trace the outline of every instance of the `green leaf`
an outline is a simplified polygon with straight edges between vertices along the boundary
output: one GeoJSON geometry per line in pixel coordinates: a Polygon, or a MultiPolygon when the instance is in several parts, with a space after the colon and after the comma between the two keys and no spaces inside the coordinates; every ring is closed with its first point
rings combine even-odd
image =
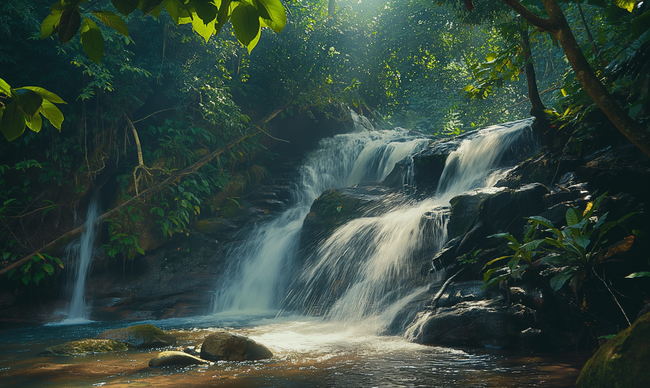
{"type": "Polygon", "coordinates": [[[580,246],[585,249],[587,248],[587,247],[590,243],[591,242],[590,239],[583,235],[580,235],[573,238],[573,240],[580,246]]]}
{"type": "Polygon", "coordinates": [[[98,11],[92,11],[93,15],[94,15],[105,25],[115,30],[115,31],[128,38],[129,36],[129,31],[127,26],[124,20],[118,15],[112,12],[104,10],[98,11]]]}
{"type": "Polygon", "coordinates": [[[45,99],[46,99],[53,103],[61,103],[65,104],[67,103],[63,100],[57,95],[43,88],[39,87],[29,86],[28,86],[16,89],[17,90],[23,89],[27,89],[32,91],[38,94],[45,99]]]}
{"type": "Polygon", "coordinates": [[[256,0],[257,10],[263,9],[267,12],[257,12],[262,19],[262,25],[269,28],[278,33],[281,33],[286,24],[286,11],[280,0],[256,0]]]}
{"type": "Polygon", "coordinates": [[[33,131],[37,133],[39,133],[42,127],[42,120],[41,116],[38,112],[33,116],[32,115],[31,119],[26,121],[26,125],[33,131]]]}
{"type": "Polygon", "coordinates": [[[550,284],[551,288],[555,291],[558,291],[571,277],[574,271],[575,270],[566,270],[568,271],[564,271],[559,274],[555,276],[550,280],[550,284]]]}
{"type": "Polygon", "coordinates": [[[120,14],[127,16],[137,9],[139,4],[139,0],[111,0],[113,5],[120,14]]]}
{"type": "Polygon", "coordinates": [[[259,41],[261,37],[261,24],[260,27],[258,30],[258,32],[253,40],[246,46],[248,50],[249,55],[250,54],[254,48],[255,48],[259,41]]]}
{"type": "Polygon", "coordinates": [[[152,13],[162,4],[163,0],[140,0],[139,3],[138,8],[142,11],[143,15],[144,16],[145,16],[152,13]]]}
{"type": "Polygon", "coordinates": [[[217,5],[213,4],[211,0],[194,0],[195,9],[196,13],[201,20],[207,25],[211,22],[216,19],[218,11],[217,5]]]}
{"type": "Polygon", "coordinates": [[[28,285],[31,279],[31,274],[27,274],[21,279],[24,284],[27,285],[28,285]]]}
{"type": "Polygon", "coordinates": [[[81,16],[80,12],[77,7],[73,9],[68,9],[63,11],[60,21],[58,29],[58,34],[60,42],[64,44],[68,42],[75,36],[78,31],[81,24],[81,16]]]}
{"type": "Polygon", "coordinates": [[[27,120],[25,115],[18,107],[17,102],[13,101],[7,105],[0,120],[0,130],[8,141],[12,141],[21,136],[24,132],[27,120]]]}
{"type": "Polygon", "coordinates": [[[646,271],[641,271],[643,272],[638,272],[632,273],[624,278],[630,278],[646,277],[650,277],[650,272],[646,271]]]}
{"type": "Polygon", "coordinates": [[[104,39],[101,31],[94,21],[87,18],[84,18],[81,30],[81,42],[84,50],[88,56],[94,63],[99,64],[104,54],[104,39]]]}
{"type": "Polygon", "coordinates": [[[52,275],[54,273],[54,269],[52,265],[48,263],[49,264],[45,264],[42,266],[43,270],[47,272],[47,274],[52,275]]]}
{"type": "Polygon", "coordinates": [[[61,130],[61,126],[64,120],[64,116],[58,108],[47,100],[43,100],[43,103],[39,111],[52,125],[60,131],[61,130]]]}
{"type": "Polygon", "coordinates": [[[256,37],[259,33],[260,29],[260,25],[259,16],[255,7],[248,4],[240,3],[234,10],[232,13],[231,20],[237,38],[244,46],[248,46],[256,37]]]}
{"type": "Polygon", "coordinates": [[[192,17],[192,24],[194,31],[204,38],[207,43],[214,32],[215,34],[215,28],[216,20],[212,21],[206,25],[199,17],[192,17]]]}
{"type": "Polygon", "coordinates": [[[57,32],[60,21],[62,17],[62,12],[54,12],[47,16],[43,21],[41,25],[41,39],[47,38],[53,35],[57,32]]]}
{"type": "Polygon", "coordinates": [[[580,220],[578,215],[575,209],[573,208],[569,208],[566,212],[566,216],[567,225],[569,226],[577,224],[580,220]]]}
{"type": "Polygon", "coordinates": [[[631,13],[634,9],[638,0],[613,0],[614,4],[619,7],[626,10],[631,13]]]}
{"type": "Polygon", "coordinates": [[[184,3],[179,0],[164,0],[163,4],[166,11],[171,16],[174,21],[176,25],[182,24],[182,19],[189,19],[188,22],[191,22],[191,15],[184,4],[184,3]]]}
{"type": "Polygon", "coordinates": [[[38,94],[33,91],[26,89],[16,89],[15,92],[18,98],[17,100],[18,106],[27,116],[31,116],[35,114],[39,109],[44,99],[38,94]]]}
{"type": "Polygon", "coordinates": [[[8,83],[1,78],[0,79],[0,92],[4,93],[7,96],[11,96],[15,93],[12,92],[12,89],[8,83]]]}
{"type": "Polygon", "coordinates": [[[219,34],[223,26],[230,20],[231,16],[231,0],[222,0],[219,9],[217,17],[217,22],[215,26],[215,35],[219,34]]]}

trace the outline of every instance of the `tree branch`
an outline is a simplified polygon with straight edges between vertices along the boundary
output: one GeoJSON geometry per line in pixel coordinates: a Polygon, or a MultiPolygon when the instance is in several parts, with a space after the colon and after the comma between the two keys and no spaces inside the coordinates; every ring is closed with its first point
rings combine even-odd
{"type": "Polygon", "coordinates": [[[555,34],[560,27],[552,20],[543,18],[538,16],[532,12],[527,8],[521,4],[518,0],[503,0],[504,3],[518,13],[529,22],[540,29],[547,31],[551,33],[555,34]]]}

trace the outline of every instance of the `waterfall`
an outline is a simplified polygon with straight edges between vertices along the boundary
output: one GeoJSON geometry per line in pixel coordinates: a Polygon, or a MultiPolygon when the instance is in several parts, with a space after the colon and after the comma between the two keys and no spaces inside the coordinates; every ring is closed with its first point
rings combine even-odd
{"type": "MultiPolygon", "coordinates": [[[[326,189],[353,186],[364,181],[379,181],[386,177],[397,162],[426,147],[428,140],[412,138],[404,128],[391,131],[361,131],[322,140],[317,150],[311,153],[301,168],[293,192],[295,205],[274,220],[249,231],[247,240],[231,252],[229,259],[232,265],[216,293],[214,311],[258,313],[283,308],[321,316],[337,324],[364,328],[373,333],[386,332],[407,305],[418,303],[437,274],[429,274],[430,260],[446,242],[449,199],[465,191],[490,187],[520,158],[521,149],[534,149],[530,119],[486,128],[465,136],[457,149],[449,154],[435,196],[418,201],[406,193],[394,193],[383,197],[364,214],[337,227],[329,236],[320,241],[307,257],[298,258],[299,234],[312,202],[326,189]]],[[[412,185],[414,163],[410,163],[406,180],[412,185]]]]}
{"type": "Polygon", "coordinates": [[[94,243],[96,232],[94,227],[96,219],[100,214],[99,196],[96,192],[92,197],[89,204],[83,231],[78,241],[69,244],[66,249],[66,263],[69,263],[68,268],[72,267],[73,269],[71,276],[73,280],[71,290],[71,299],[66,309],[63,314],[66,318],[58,324],[75,324],[89,322],[89,313],[85,296],[85,286],[90,270],[94,254],[94,243]]]}
{"type": "Polygon", "coordinates": [[[300,230],[313,201],[328,189],[349,186],[365,181],[379,181],[388,175],[396,162],[411,154],[425,148],[427,139],[415,138],[405,128],[388,131],[369,131],[361,129],[353,133],[344,134],[322,140],[317,150],[311,153],[299,170],[297,179],[292,188],[293,205],[274,220],[246,231],[248,237],[244,243],[234,249],[228,254],[231,265],[222,278],[222,282],[215,293],[213,312],[233,311],[256,314],[278,309],[285,296],[291,273],[290,268],[297,254],[300,230]]]}
{"type": "Polygon", "coordinates": [[[520,142],[531,149],[531,119],[485,128],[466,138],[457,149],[448,156],[437,193],[434,197],[417,202],[405,196],[401,204],[395,205],[394,198],[386,198],[386,209],[380,216],[370,214],[350,221],[339,227],[324,241],[320,242],[294,283],[288,301],[290,307],[297,308],[312,314],[324,315],[327,319],[351,326],[367,328],[371,331],[380,333],[388,329],[401,309],[425,290],[431,281],[424,273],[423,268],[435,253],[441,249],[447,238],[446,227],[450,198],[465,191],[493,186],[499,178],[513,165],[504,166],[501,162],[514,152],[514,144],[520,142]]]}

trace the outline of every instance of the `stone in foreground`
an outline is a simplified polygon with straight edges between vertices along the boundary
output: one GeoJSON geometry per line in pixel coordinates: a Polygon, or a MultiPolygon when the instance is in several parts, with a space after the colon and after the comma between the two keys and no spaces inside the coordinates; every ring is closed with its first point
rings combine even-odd
{"type": "Polygon", "coordinates": [[[184,352],[178,351],[162,351],[155,357],[150,360],[149,365],[150,367],[169,366],[180,366],[193,365],[206,364],[210,362],[208,361],[184,352]]]}
{"type": "Polygon", "coordinates": [[[647,366],[650,358],[650,312],[638,318],[634,324],[600,347],[594,356],[584,366],[576,384],[576,388],[627,387],[646,387],[650,381],[650,370],[647,366]]]}
{"type": "Polygon", "coordinates": [[[204,341],[201,350],[200,358],[212,361],[233,361],[256,360],[271,358],[273,354],[268,348],[246,337],[223,331],[209,335],[204,341]]]}
{"type": "Polygon", "coordinates": [[[94,337],[100,339],[109,339],[124,342],[138,348],[149,348],[170,346],[176,344],[176,338],[169,334],[164,333],[161,329],[149,324],[143,324],[120,329],[115,329],[107,330],[94,337]]]}

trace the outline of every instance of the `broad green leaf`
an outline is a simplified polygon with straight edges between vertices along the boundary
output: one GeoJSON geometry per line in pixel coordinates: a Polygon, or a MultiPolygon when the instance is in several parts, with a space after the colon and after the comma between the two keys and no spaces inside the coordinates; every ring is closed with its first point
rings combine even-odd
{"type": "Polygon", "coordinates": [[[587,247],[590,243],[591,242],[590,239],[583,235],[575,236],[573,240],[580,246],[585,249],[587,248],[587,247]]]}
{"type": "Polygon", "coordinates": [[[641,271],[643,272],[638,272],[632,273],[629,275],[624,278],[631,278],[646,277],[650,277],[650,272],[646,271],[641,271]]]}
{"type": "Polygon", "coordinates": [[[80,11],[76,8],[63,11],[60,21],[58,29],[58,34],[60,42],[64,44],[68,42],[75,36],[78,31],[81,24],[81,16],[80,11]]]}
{"type": "Polygon", "coordinates": [[[37,112],[36,114],[29,119],[26,123],[27,126],[33,131],[37,133],[41,131],[42,125],[42,119],[40,113],[37,112]]]}
{"type": "Polygon", "coordinates": [[[548,228],[559,237],[559,236],[563,235],[562,234],[558,229],[554,227],[553,223],[549,220],[541,216],[531,216],[533,217],[529,217],[526,219],[532,220],[536,223],[540,224],[548,228]]]}
{"type": "Polygon", "coordinates": [[[487,62],[491,62],[495,60],[496,60],[497,56],[495,53],[488,53],[486,56],[486,60],[487,62]]]}
{"type": "Polygon", "coordinates": [[[15,90],[26,89],[33,91],[38,94],[45,99],[48,100],[53,103],[61,103],[65,104],[67,103],[63,100],[57,95],[43,88],[39,87],[29,86],[19,88],[15,90]]]}
{"type": "Polygon", "coordinates": [[[38,285],[40,281],[41,280],[45,277],[46,273],[42,270],[38,270],[40,271],[35,272],[33,276],[33,280],[36,285],[38,285]]]}
{"type": "Polygon", "coordinates": [[[142,12],[144,17],[145,16],[149,14],[152,13],[162,4],[163,0],[140,0],[139,3],[138,7],[142,12]]]}
{"type": "Polygon", "coordinates": [[[260,39],[261,35],[261,24],[258,30],[258,31],[258,32],[253,40],[246,46],[248,50],[249,55],[258,43],[260,39]]]}
{"type": "Polygon", "coordinates": [[[240,3],[234,10],[232,13],[231,20],[237,38],[244,46],[248,46],[253,41],[260,31],[260,25],[259,16],[255,7],[248,4],[240,3]]]}
{"type": "Polygon", "coordinates": [[[650,11],[647,11],[642,14],[631,21],[633,33],[638,38],[644,34],[650,27],[650,11]]]}
{"type": "Polygon", "coordinates": [[[13,95],[12,90],[9,84],[1,78],[0,79],[0,92],[4,93],[5,95],[9,96],[13,95]]]}
{"type": "Polygon", "coordinates": [[[18,107],[17,102],[13,101],[7,105],[0,120],[0,130],[8,141],[12,141],[21,136],[24,132],[26,125],[26,121],[27,119],[25,115],[18,107]]]}
{"type": "Polygon", "coordinates": [[[27,116],[31,116],[35,114],[39,109],[44,99],[38,94],[33,91],[26,89],[16,89],[15,92],[18,98],[17,100],[18,106],[27,116]]]}
{"type": "Polygon", "coordinates": [[[569,208],[566,212],[566,217],[567,225],[569,226],[577,224],[580,220],[578,215],[575,209],[573,208],[569,208]]]}
{"type": "Polygon", "coordinates": [[[199,17],[206,25],[216,19],[218,10],[217,6],[210,0],[195,0],[194,3],[196,13],[199,17]]]}
{"type": "Polygon", "coordinates": [[[286,25],[286,11],[280,0],[256,0],[256,4],[258,9],[262,8],[266,11],[263,15],[260,11],[259,15],[262,19],[263,26],[268,27],[280,34],[286,25]],[[267,13],[270,18],[266,17],[267,13]]]}
{"type": "Polygon", "coordinates": [[[60,131],[61,130],[61,126],[64,120],[64,116],[58,108],[47,100],[43,100],[43,103],[39,112],[56,128],[60,131]]]}
{"type": "Polygon", "coordinates": [[[550,284],[551,288],[555,291],[557,291],[562,288],[562,287],[571,277],[574,271],[575,270],[566,270],[557,275],[552,278],[551,277],[550,284]]]}
{"type": "Polygon", "coordinates": [[[634,9],[638,0],[613,0],[614,4],[619,7],[628,11],[628,12],[632,12],[634,9]]]}
{"type": "Polygon", "coordinates": [[[137,9],[139,4],[139,0],[111,0],[113,5],[120,14],[127,16],[137,9]]]}
{"type": "Polygon", "coordinates": [[[505,233],[501,233],[495,234],[488,236],[488,238],[504,238],[518,245],[519,243],[516,238],[511,235],[510,233],[506,232],[505,233]]]}
{"type": "Polygon", "coordinates": [[[42,267],[45,272],[47,272],[47,274],[52,275],[54,273],[54,269],[52,265],[48,263],[49,264],[44,264],[42,267]]]}
{"type": "Polygon", "coordinates": [[[217,16],[217,22],[215,26],[215,35],[219,34],[223,26],[230,20],[231,16],[231,6],[232,0],[222,0],[219,9],[217,16]]]}
{"type": "Polygon", "coordinates": [[[84,50],[88,56],[94,63],[99,64],[104,54],[104,39],[101,31],[94,21],[87,18],[84,18],[81,30],[81,42],[84,50]]]}
{"type": "Polygon", "coordinates": [[[215,29],[216,19],[206,25],[199,17],[192,17],[192,24],[193,28],[198,34],[204,38],[206,42],[209,40],[213,33],[215,33],[215,29]]]}
{"type": "Polygon", "coordinates": [[[545,242],[545,240],[543,239],[537,239],[539,240],[534,240],[522,245],[521,244],[521,249],[525,250],[525,251],[529,252],[533,251],[537,249],[541,243],[545,242]]]}
{"type": "Polygon", "coordinates": [[[162,3],[159,5],[153,10],[148,14],[154,17],[154,18],[158,20],[163,8],[162,3]]]}
{"type": "Polygon", "coordinates": [[[41,25],[41,39],[47,38],[51,36],[57,32],[60,20],[61,20],[62,14],[61,12],[57,12],[49,15],[44,19],[41,25]]]}
{"type": "Polygon", "coordinates": [[[129,36],[129,31],[127,26],[124,20],[118,15],[112,12],[104,10],[98,11],[92,11],[93,15],[94,15],[105,25],[115,30],[115,31],[128,38],[129,36]]]}
{"type": "Polygon", "coordinates": [[[187,8],[182,1],[178,0],[164,0],[163,4],[166,11],[171,16],[174,21],[176,25],[183,24],[181,20],[187,20],[186,23],[191,22],[191,15],[187,8]]]}

